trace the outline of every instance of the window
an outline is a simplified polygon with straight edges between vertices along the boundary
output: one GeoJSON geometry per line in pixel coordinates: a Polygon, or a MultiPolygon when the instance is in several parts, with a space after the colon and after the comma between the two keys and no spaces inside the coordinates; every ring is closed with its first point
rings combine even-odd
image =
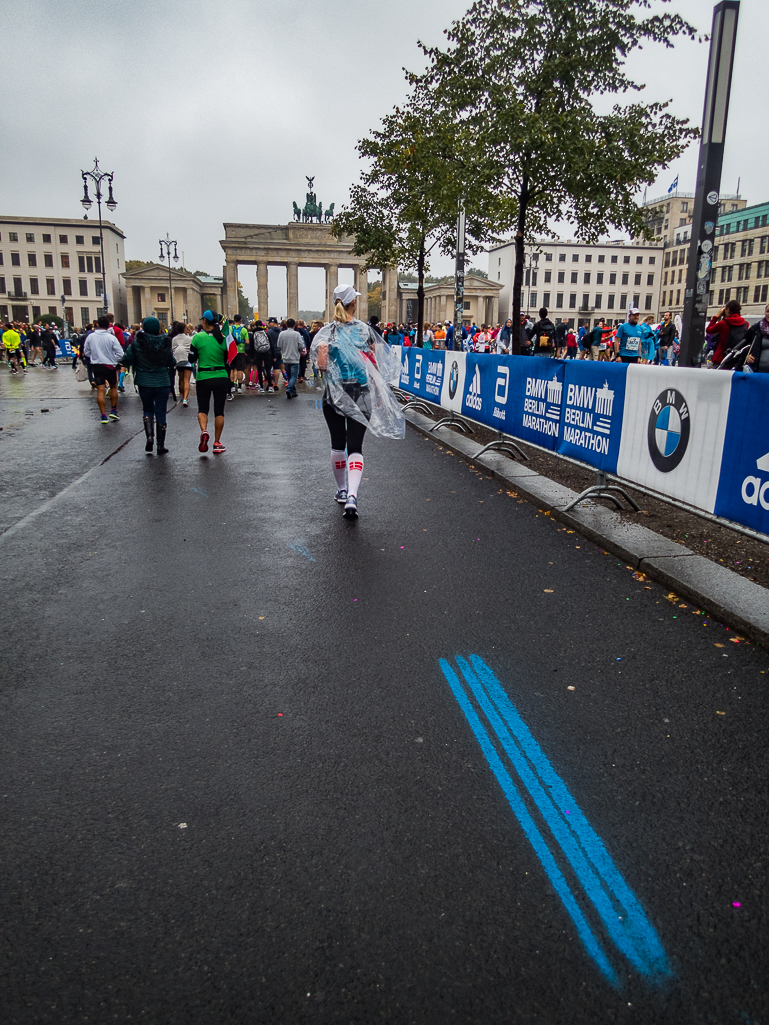
{"type": "Polygon", "coordinates": [[[681,291],[679,288],[676,293],[676,305],[680,305],[680,299],[681,291]]]}
{"type": "Polygon", "coordinates": [[[609,278],[609,284],[612,285],[616,284],[617,273],[610,273],[609,278]]]}
{"type": "Polygon", "coordinates": [[[582,297],[582,308],[587,309],[589,306],[589,295],[585,293],[582,297]]]}
{"type": "Polygon", "coordinates": [[[573,253],[572,256],[572,262],[578,262],[579,258],[579,254],[577,253],[573,253]]]}
{"type": "Polygon", "coordinates": [[[562,309],[563,307],[564,296],[563,293],[556,293],[556,309],[562,309]]]}
{"type": "Polygon", "coordinates": [[[98,236],[92,236],[92,245],[95,246],[99,246],[100,244],[100,237],[98,236]]]}
{"type": "Polygon", "coordinates": [[[744,258],[747,254],[748,240],[744,238],[741,242],[741,247],[740,256],[744,258]]]}
{"type": "Polygon", "coordinates": [[[45,234],[45,232],[42,236],[42,240],[44,244],[51,244],[51,234],[45,234]]]}
{"type": "MultiPolygon", "coordinates": [[[[534,271],[533,269],[531,277],[531,281],[532,285],[536,286],[537,284],[537,277],[538,273],[535,269],[534,271]]],[[[161,300],[164,301],[166,300],[161,300]]]]}
{"type": "Polygon", "coordinates": [[[673,252],[672,253],[671,265],[674,267],[678,265],[678,252],[677,250],[673,252]]]}
{"type": "Polygon", "coordinates": [[[751,276],[751,270],[752,264],[748,263],[745,266],[744,276],[744,280],[749,280],[751,276]]]}
{"type": "MultiPolygon", "coordinates": [[[[0,293],[4,293],[6,291],[6,287],[5,278],[4,276],[0,276],[0,293]]],[[[4,315],[2,319],[5,319],[4,315]]]]}
{"type": "Polygon", "coordinates": [[[464,302],[463,307],[463,309],[469,311],[471,307],[471,303],[469,302],[464,302]]]}
{"type": "Polygon", "coordinates": [[[610,261],[612,264],[616,264],[618,262],[618,258],[617,255],[612,255],[610,261]]]}
{"type": "Polygon", "coordinates": [[[537,306],[537,294],[536,292],[532,292],[531,294],[530,292],[530,304],[531,306],[536,308],[537,306]]]}
{"type": "Polygon", "coordinates": [[[630,262],[630,256],[628,255],[624,255],[623,258],[623,264],[629,264],[630,262]]]}
{"type": "Polygon", "coordinates": [[[59,243],[64,245],[68,244],[68,236],[66,235],[59,235],[59,243]]]}
{"type": "Polygon", "coordinates": [[[17,253],[11,253],[11,266],[20,266],[20,255],[17,251],[17,253]]]}
{"type": "Polygon", "coordinates": [[[680,209],[683,213],[688,211],[688,201],[682,201],[680,205],[680,209]]]}
{"type": "Polygon", "coordinates": [[[33,267],[37,267],[37,261],[35,253],[28,253],[28,266],[33,267]]]}
{"type": "Polygon", "coordinates": [[[583,283],[586,284],[590,284],[591,282],[591,273],[589,272],[585,272],[584,274],[583,283]]]}
{"type": "Polygon", "coordinates": [[[767,294],[769,290],[769,285],[763,284],[761,292],[761,302],[767,302],[767,294]]]}
{"type": "Polygon", "coordinates": [[[90,320],[90,308],[81,308],[80,310],[81,324],[83,325],[87,324],[90,320]]]}
{"type": "Polygon", "coordinates": [[[665,253],[664,262],[664,267],[669,267],[671,262],[671,254],[669,251],[665,253]]]}
{"type": "Polygon", "coordinates": [[[41,313],[41,307],[33,305],[32,310],[32,321],[35,322],[39,321],[41,313]]]}
{"type": "Polygon", "coordinates": [[[23,286],[21,277],[14,277],[13,281],[14,291],[17,296],[23,296],[23,286]]]}
{"type": "Polygon", "coordinates": [[[607,299],[607,309],[615,309],[615,300],[616,296],[614,294],[610,294],[607,299]]]}
{"type": "Polygon", "coordinates": [[[85,257],[82,255],[78,255],[78,268],[80,273],[85,273],[86,268],[85,261],[85,257]]]}
{"type": "Polygon", "coordinates": [[[726,224],[723,229],[723,233],[728,235],[731,231],[731,226],[730,224],[726,224]]]}
{"type": "Polygon", "coordinates": [[[754,252],[755,239],[752,238],[748,240],[748,250],[747,255],[752,256],[754,252]]]}
{"type": "Polygon", "coordinates": [[[602,293],[597,293],[595,297],[595,308],[599,310],[602,306],[602,293]]]}
{"type": "Polygon", "coordinates": [[[103,282],[98,279],[95,282],[95,292],[96,296],[103,296],[103,282]]]}
{"type": "Polygon", "coordinates": [[[578,272],[572,272],[571,275],[571,283],[577,283],[578,279],[578,272]]]}
{"type": "Polygon", "coordinates": [[[653,295],[646,295],[645,300],[644,309],[649,312],[652,308],[652,303],[653,295]]]}
{"type": "Polygon", "coordinates": [[[45,253],[44,256],[44,266],[52,268],[54,266],[53,261],[53,253],[45,253]]]}
{"type": "Polygon", "coordinates": [[[720,246],[716,245],[713,250],[712,253],[712,262],[716,262],[718,259],[719,251],[719,247],[720,246]]]}
{"type": "Polygon", "coordinates": [[[670,211],[670,203],[669,201],[666,205],[666,213],[669,213],[670,211]]]}
{"type": "Polygon", "coordinates": [[[35,236],[34,233],[31,233],[27,232],[26,235],[26,242],[34,244],[35,240],[35,236]]]}
{"type": "Polygon", "coordinates": [[[732,203],[731,206],[731,211],[736,211],[738,208],[738,204],[734,203],[732,203]]]}
{"type": "Polygon", "coordinates": [[[62,268],[70,268],[70,259],[68,254],[62,252],[61,257],[61,264],[62,268]]]}
{"type": "Polygon", "coordinates": [[[681,227],[686,226],[688,222],[686,218],[679,218],[679,227],[681,227]]]}
{"type": "Polygon", "coordinates": [[[638,273],[634,275],[634,285],[639,286],[641,285],[641,279],[642,275],[638,273]]]}
{"type": "Polygon", "coordinates": [[[531,274],[530,270],[526,270],[524,273],[524,285],[529,286],[531,282],[530,283],[531,274]]]}
{"type": "MultiPolygon", "coordinates": [[[[156,315],[161,324],[167,326],[167,311],[159,311],[156,315]]],[[[536,303],[533,304],[536,305],[536,303]]]]}
{"type": "Polygon", "coordinates": [[[76,245],[84,245],[84,236],[82,235],[76,235],[75,238],[76,245]]]}
{"type": "Polygon", "coordinates": [[[754,293],[753,302],[755,303],[760,302],[760,298],[761,286],[757,284],[754,288],[754,293]]]}
{"type": "Polygon", "coordinates": [[[667,293],[663,290],[661,298],[661,303],[663,307],[664,307],[666,300],[667,293]]]}
{"type": "Polygon", "coordinates": [[[548,262],[552,262],[552,253],[546,253],[545,256],[545,261],[548,262]]]}
{"type": "Polygon", "coordinates": [[[86,268],[89,273],[93,273],[93,257],[90,255],[86,255],[86,268]]]}
{"type": "Polygon", "coordinates": [[[724,289],[720,289],[718,295],[718,301],[719,305],[723,305],[724,301],[724,289]]]}
{"type": "Polygon", "coordinates": [[[663,274],[663,283],[662,281],[663,286],[666,286],[668,281],[668,273],[666,270],[663,274]]]}
{"type": "Polygon", "coordinates": [[[620,299],[620,308],[624,309],[625,308],[627,307],[627,295],[625,294],[621,294],[620,299]]]}
{"type": "Polygon", "coordinates": [[[552,276],[552,272],[548,270],[549,271],[545,271],[545,275],[544,277],[545,283],[550,283],[551,281],[552,276]]]}
{"type": "Polygon", "coordinates": [[[629,282],[629,274],[627,273],[623,273],[622,275],[621,284],[626,286],[629,282]]]}
{"type": "Polygon", "coordinates": [[[559,271],[557,277],[558,283],[564,283],[565,279],[565,272],[560,272],[559,271]]]}
{"type": "Polygon", "coordinates": [[[633,306],[638,307],[640,307],[640,295],[634,293],[633,298],[633,306]]]}
{"type": "Polygon", "coordinates": [[[559,253],[559,262],[565,262],[566,260],[566,255],[565,253],[561,253],[560,255],[559,253]]]}
{"type": "Polygon", "coordinates": [[[30,278],[30,295],[39,295],[39,282],[38,278],[30,278]]]}
{"type": "Polygon", "coordinates": [[[653,287],[654,283],[654,275],[653,273],[651,274],[647,274],[647,287],[653,287]]]}
{"type": "Polygon", "coordinates": [[[639,265],[643,263],[643,256],[637,256],[636,259],[636,264],[639,265]]]}
{"type": "Polygon", "coordinates": [[[157,301],[163,304],[166,300],[165,293],[157,293],[157,301]]]}
{"type": "Polygon", "coordinates": [[[587,263],[591,263],[592,261],[592,254],[586,254],[585,257],[585,262],[587,263]]]}
{"type": "Polygon", "coordinates": [[[57,307],[55,306],[49,306],[48,309],[48,313],[52,316],[56,316],[57,314],[57,307]]]}
{"type": "Polygon", "coordinates": [[[731,282],[733,280],[733,276],[734,266],[732,265],[727,268],[727,281],[731,282]]]}
{"type": "Polygon", "coordinates": [[[604,275],[602,272],[598,272],[596,276],[596,283],[599,284],[603,284],[604,279],[604,275]]]}
{"type": "Polygon", "coordinates": [[[543,306],[550,308],[551,293],[549,292],[543,292],[543,306]]]}
{"type": "Polygon", "coordinates": [[[597,260],[598,263],[605,263],[605,255],[601,254],[602,255],[598,255],[597,260]]]}
{"type": "Polygon", "coordinates": [[[79,292],[80,296],[88,297],[88,284],[87,280],[82,280],[82,278],[79,282],[79,292]]]}
{"type": "Polygon", "coordinates": [[[0,251],[0,266],[4,265],[3,264],[3,255],[0,251]]]}
{"type": "Polygon", "coordinates": [[[62,288],[64,296],[72,296],[72,288],[71,279],[67,278],[62,278],[62,288]]]}
{"type": "Polygon", "coordinates": [[[757,266],[756,277],[760,279],[763,275],[764,261],[758,261],[757,266]]]}
{"type": "Polygon", "coordinates": [[[18,242],[18,233],[16,232],[9,232],[8,239],[11,242],[18,242]]]}
{"type": "Polygon", "coordinates": [[[576,309],[576,298],[577,300],[576,294],[572,293],[569,299],[569,309],[576,309]]]}
{"type": "Polygon", "coordinates": [[[713,290],[710,290],[708,294],[709,296],[708,304],[712,306],[714,303],[714,296],[715,294],[713,290]]]}
{"type": "Polygon", "coordinates": [[[46,294],[52,296],[56,294],[55,283],[55,279],[51,278],[46,278],[46,294]]]}
{"type": "Polygon", "coordinates": [[[648,261],[650,265],[655,265],[656,263],[656,257],[654,256],[650,256],[648,261]]]}

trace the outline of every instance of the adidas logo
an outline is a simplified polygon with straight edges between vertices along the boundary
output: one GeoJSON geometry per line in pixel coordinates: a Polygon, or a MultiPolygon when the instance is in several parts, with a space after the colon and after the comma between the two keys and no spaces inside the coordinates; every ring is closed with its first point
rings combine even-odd
{"type": "Polygon", "coordinates": [[[465,399],[465,403],[469,408],[480,412],[482,408],[481,387],[481,382],[479,366],[476,365],[474,375],[467,395],[465,399]]]}

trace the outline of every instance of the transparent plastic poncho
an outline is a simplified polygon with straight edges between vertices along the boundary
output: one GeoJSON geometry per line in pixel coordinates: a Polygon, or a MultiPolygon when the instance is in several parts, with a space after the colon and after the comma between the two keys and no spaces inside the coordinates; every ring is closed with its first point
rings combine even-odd
{"type": "Polygon", "coordinates": [[[327,364],[324,373],[324,403],[329,403],[341,414],[352,418],[370,428],[376,436],[394,439],[403,439],[405,435],[405,417],[390,386],[397,386],[400,376],[400,365],[397,356],[380,336],[362,321],[355,319],[345,324],[335,322],[325,325],[315,336],[310,353],[311,362],[318,366],[318,350],[321,345],[327,346],[327,364]]]}

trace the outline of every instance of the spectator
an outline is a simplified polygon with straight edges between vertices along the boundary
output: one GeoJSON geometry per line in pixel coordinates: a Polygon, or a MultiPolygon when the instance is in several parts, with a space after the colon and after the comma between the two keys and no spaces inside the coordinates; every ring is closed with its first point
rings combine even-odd
{"type": "Polygon", "coordinates": [[[715,343],[712,359],[713,366],[719,366],[727,352],[739,346],[746,338],[749,328],[749,324],[741,315],[741,304],[735,300],[731,300],[715,314],[706,328],[706,333],[715,343]]]}
{"type": "Polygon", "coordinates": [[[556,336],[556,329],[554,324],[548,317],[548,310],[544,307],[539,310],[539,320],[533,326],[532,332],[534,351],[534,356],[545,356],[552,357],[554,353],[556,336]]]}
{"type": "Polygon", "coordinates": [[[747,365],[755,372],[769,373],[769,304],[767,304],[763,318],[751,327],[747,337],[751,344],[750,350],[746,360],[747,365]]]}
{"type": "Polygon", "coordinates": [[[564,359],[566,355],[567,344],[566,340],[568,332],[568,321],[565,317],[561,322],[556,325],[556,334],[557,358],[564,359]]]}
{"type": "Polygon", "coordinates": [[[497,354],[509,354],[512,350],[513,334],[512,323],[512,319],[508,318],[498,334],[496,341],[496,350],[497,354]]]}
{"type": "Polygon", "coordinates": [[[658,333],[658,354],[659,362],[667,365],[668,359],[668,352],[677,338],[677,330],[673,320],[671,311],[666,311],[663,316],[663,321],[658,333]]]}
{"type": "Polygon", "coordinates": [[[574,359],[577,355],[577,337],[573,330],[569,329],[566,336],[566,350],[568,359],[574,359]]]}

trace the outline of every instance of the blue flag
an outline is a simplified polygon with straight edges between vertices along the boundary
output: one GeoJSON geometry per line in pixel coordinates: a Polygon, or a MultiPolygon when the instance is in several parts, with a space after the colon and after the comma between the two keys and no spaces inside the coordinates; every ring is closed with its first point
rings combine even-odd
{"type": "Polygon", "coordinates": [[[669,188],[668,190],[668,194],[669,194],[676,189],[677,189],[679,180],[677,175],[675,179],[669,188]]]}

